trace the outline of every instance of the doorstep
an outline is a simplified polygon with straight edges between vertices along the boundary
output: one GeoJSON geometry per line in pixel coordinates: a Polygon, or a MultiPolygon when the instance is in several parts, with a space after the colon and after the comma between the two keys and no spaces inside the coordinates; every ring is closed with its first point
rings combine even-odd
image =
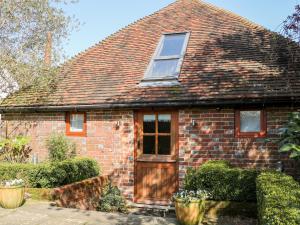
{"type": "Polygon", "coordinates": [[[164,217],[175,218],[176,216],[175,212],[175,208],[173,205],[173,204],[168,206],[151,204],[152,205],[148,204],[134,203],[135,202],[128,201],[127,203],[129,210],[129,212],[136,215],[155,216],[164,217]]]}

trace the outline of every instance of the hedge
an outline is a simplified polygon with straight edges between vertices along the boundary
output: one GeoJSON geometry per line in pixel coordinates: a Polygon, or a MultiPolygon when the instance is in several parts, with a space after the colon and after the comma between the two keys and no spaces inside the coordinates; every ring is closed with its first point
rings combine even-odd
{"type": "Polygon", "coordinates": [[[57,187],[75,182],[89,178],[99,175],[99,168],[98,163],[94,160],[87,158],[73,158],[75,159],[70,159],[59,162],[47,163],[43,163],[35,165],[31,164],[16,164],[0,163],[0,180],[6,180],[18,178],[22,178],[25,182],[27,187],[38,188],[50,188],[57,187]]]}
{"type": "Polygon", "coordinates": [[[12,163],[2,163],[1,161],[0,166],[0,181],[7,180],[15,179],[18,178],[18,179],[21,178],[24,180],[25,180],[26,184],[28,183],[28,176],[29,171],[32,171],[35,167],[35,165],[31,164],[12,163]]]}
{"type": "Polygon", "coordinates": [[[193,190],[195,191],[199,189],[205,190],[209,192],[212,200],[233,201],[247,201],[256,202],[256,183],[255,181],[259,172],[253,169],[244,169],[232,167],[228,161],[208,161],[198,168],[192,168],[188,169],[187,173],[184,180],[184,188],[188,190],[193,190]]]}
{"type": "Polygon", "coordinates": [[[300,225],[300,184],[291,177],[285,174],[278,172],[263,172],[258,176],[256,186],[257,184],[257,193],[258,215],[259,220],[260,224],[269,225],[300,225]]]}

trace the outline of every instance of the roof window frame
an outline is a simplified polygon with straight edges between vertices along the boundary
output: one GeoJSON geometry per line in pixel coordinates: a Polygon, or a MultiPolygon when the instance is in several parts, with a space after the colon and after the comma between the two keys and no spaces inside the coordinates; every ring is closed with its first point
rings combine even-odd
{"type": "Polygon", "coordinates": [[[187,46],[189,41],[190,36],[190,32],[188,31],[183,31],[183,32],[163,33],[161,36],[155,51],[152,57],[145,73],[142,81],[158,81],[173,80],[177,80],[179,76],[183,62],[187,50],[187,46]],[[164,41],[166,36],[176,35],[180,35],[182,34],[186,35],[185,36],[180,55],[159,56],[162,50],[164,41]],[[167,60],[171,60],[173,59],[178,59],[178,61],[174,75],[166,75],[158,77],[153,77],[151,73],[152,68],[155,61],[167,60]]]}

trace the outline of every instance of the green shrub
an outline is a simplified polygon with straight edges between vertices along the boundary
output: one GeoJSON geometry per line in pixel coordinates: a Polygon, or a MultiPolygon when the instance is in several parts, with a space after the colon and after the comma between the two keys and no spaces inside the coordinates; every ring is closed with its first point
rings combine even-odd
{"type": "Polygon", "coordinates": [[[263,172],[258,176],[257,181],[257,194],[258,216],[260,224],[267,225],[300,225],[300,184],[292,178],[292,177],[279,172],[263,172]]]}
{"type": "Polygon", "coordinates": [[[291,113],[289,120],[285,128],[281,134],[281,137],[279,141],[280,152],[289,152],[290,154],[290,158],[296,159],[300,159],[300,135],[299,137],[300,131],[300,112],[293,112],[295,113],[291,113]]]}
{"type": "Polygon", "coordinates": [[[115,186],[114,186],[110,183],[108,183],[103,189],[101,195],[99,203],[99,205],[97,208],[97,210],[105,212],[126,212],[127,210],[126,201],[122,195],[120,190],[115,186]]]}
{"type": "Polygon", "coordinates": [[[62,161],[68,159],[68,158],[72,158],[76,156],[76,147],[75,143],[71,142],[64,134],[57,133],[59,134],[52,134],[46,141],[46,148],[47,146],[50,161],[62,161]]]}
{"type": "Polygon", "coordinates": [[[35,166],[36,165],[30,164],[12,163],[0,163],[0,181],[16,179],[23,179],[26,185],[28,185],[29,181],[28,180],[28,172],[33,170],[35,166]]]}
{"type": "Polygon", "coordinates": [[[229,162],[225,161],[208,161],[198,168],[194,169],[192,168],[188,169],[187,173],[184,180],[184,189],[191,190],[195,191],[200,189],[209,192],[212,199],[214,200],[245,201],[256,201],[256,186],[255,181],[259,171],[252,169],[247,169],[235,168],[230,166],[229,162]]]}
{"type": "Polygon", "coordinates": [[[18,137],[2,139],[0,141],[0,160],[2,161],[14,163],[23,163],[27,161],[28,161],[30,153],[32,150],[28,144],[29,144],[30,140],[28,137],[22,136],[16,136],[18,137]]]}
{"type": "Polygon", "coordinates": [[[59,162],[43,163],[35,165],[31,164],[0,164],[0,180],[4,180],[18,178],[22,178],[25,182],[28,187],[37,188],[50,188],[57,187],[79,181],[99,175],[99,167],[96,161],[88,158],[73,158],[75,159],[70,159],[59,162]]]}
{"type": "Polygon", "coordinates": [[[34,170],[30,171],[29,176],[29,180],[31,187],[43,187],[47,188],[56,187],[86,179],[92,177],[99,175],[99,168],[97,162],[93,160],[86,158],[76,158],[74,159],[70,159],[59,162],[55,162],[42,164],[34,168],[34,170]]]}

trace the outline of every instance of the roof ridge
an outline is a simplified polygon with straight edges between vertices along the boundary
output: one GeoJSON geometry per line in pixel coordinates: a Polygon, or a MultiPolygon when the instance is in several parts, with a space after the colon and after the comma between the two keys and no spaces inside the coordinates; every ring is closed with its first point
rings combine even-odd
{"type": "Polygon", "coordinates": [[[121,28],[115,32],[101,40],[84,50],[76,54],[69,59],[60,66],[61,67],[68,66],[66,65],[70,64],[82,55],[86,53],[94,47],[103,45],[109,41],[112,38],[126,29],[127,29],[133,26],[141,21],[153,16],[154,15],[161,12],[165,10],[172,5],[174,5],[180,1],[182,0],[177,0],[173,2],[158,10],[157,10],[150,14],[136,20],[129,24],[124,27],[121,28]]]}
{"type": "MultiPolygon", "coordinates": [[[[224,13],[230,16],[235,18],[239,21],[246,25],[251,27],[252,28],[257,28],[270,31],[270,30],[263,26],[248,19],[238,14],[231,11],[215,5],[207,2],[203,0],[191,0],[189,1],[194,1],[198,2],[198,3],[206,6],[212,10],[224,13]]],[[[184,1],[182,0],[177,0],[180,1],[184,1]]]]}

